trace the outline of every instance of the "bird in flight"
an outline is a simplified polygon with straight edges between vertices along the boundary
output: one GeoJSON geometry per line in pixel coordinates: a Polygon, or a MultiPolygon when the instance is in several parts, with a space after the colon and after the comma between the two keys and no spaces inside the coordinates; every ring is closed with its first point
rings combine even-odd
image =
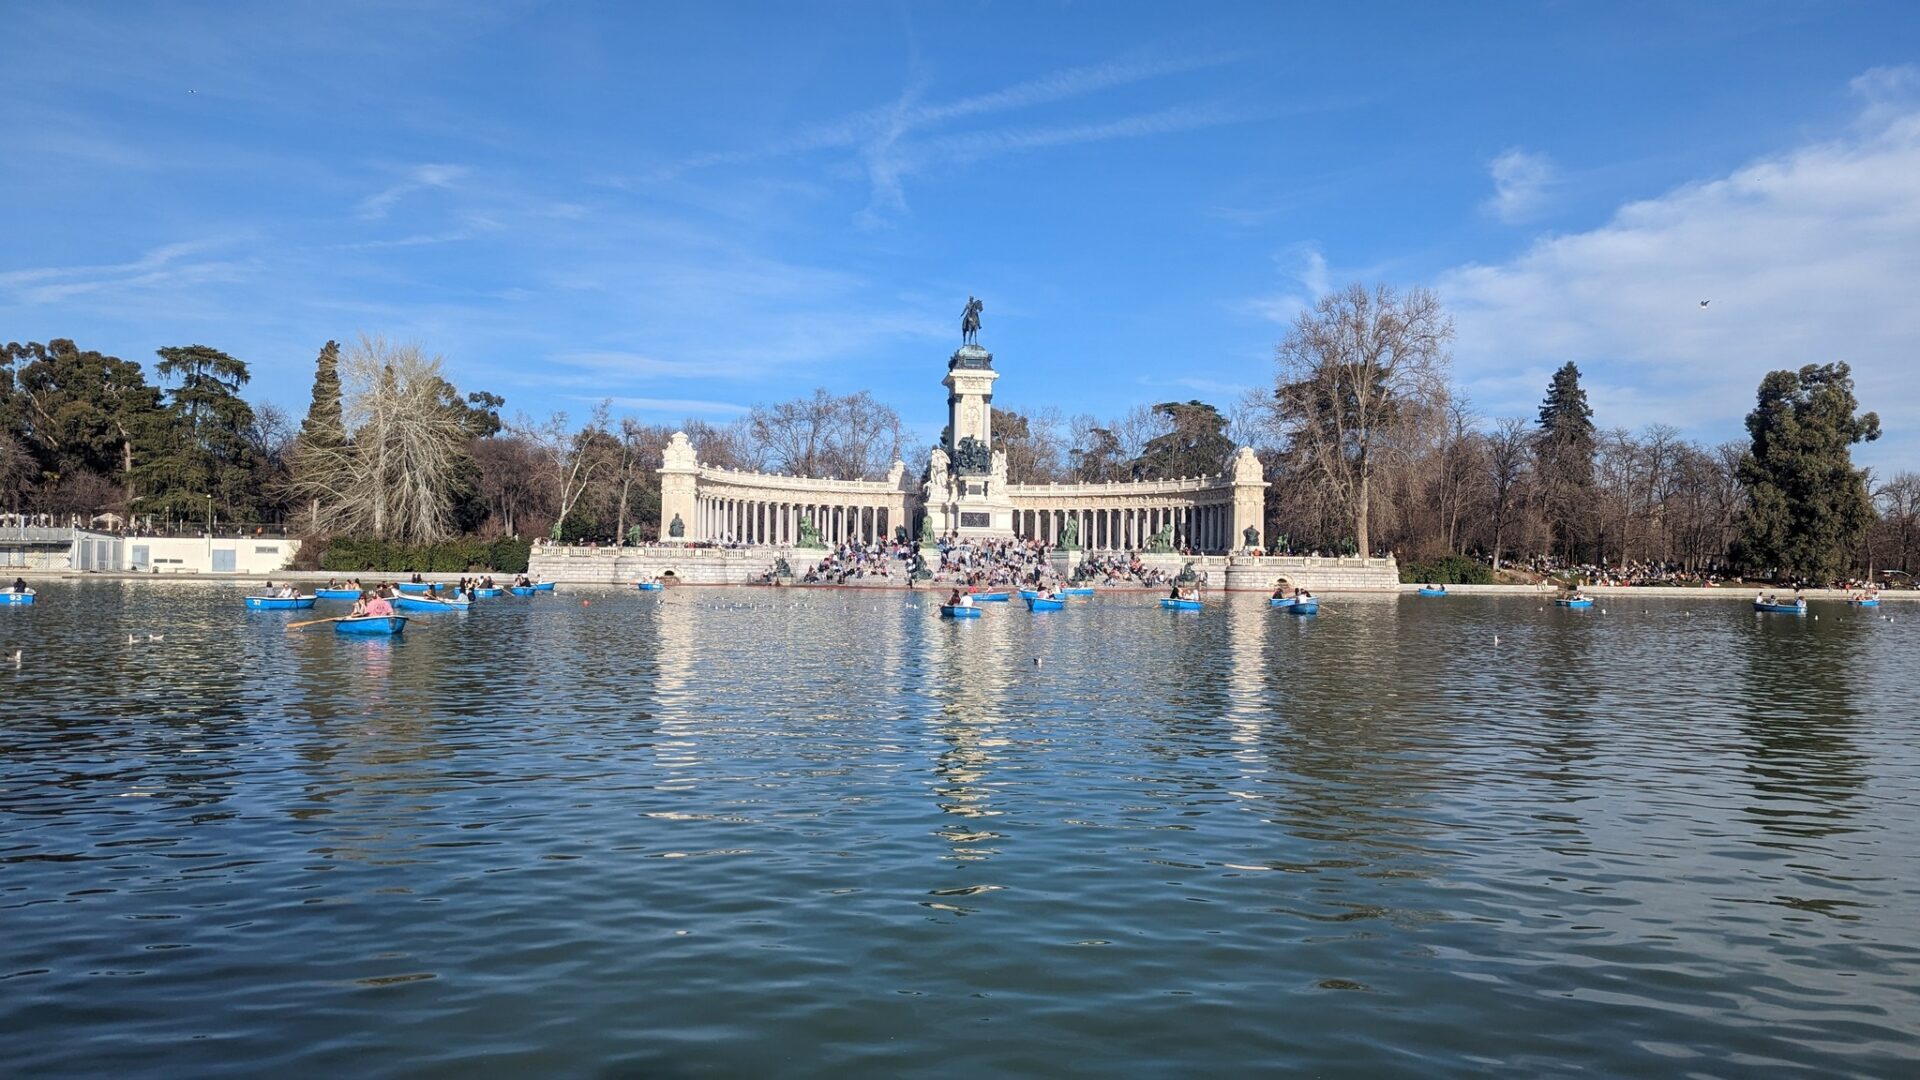
{"type": "Polygon", "coordinates": [[[1710,301],[1704,299],[1698,302],[1701,308],[1705,308],[1709,305],[1710,301]]]}

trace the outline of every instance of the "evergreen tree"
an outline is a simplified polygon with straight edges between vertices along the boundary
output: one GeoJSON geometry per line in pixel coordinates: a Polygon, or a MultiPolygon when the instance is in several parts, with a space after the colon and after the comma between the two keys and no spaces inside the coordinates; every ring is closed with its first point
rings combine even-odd
{"type": "Polygon", "coordinates": [[[1596,448],[1595,427],[1577,365],[1569,361],[1554,374],[1538,415],[1539,426],[1535,446],[1544,512],[1561,554],[1571,559],[1580,552],[1587,531],[1585,527],[1593,491],[1596,448]]]}
{"type": "Polygon", "coordinates": [[[143,481],[142,508],[150,512],[163,511],[190,518],[207,509],[208,495],[217,511],[231,519],[250,519],[257,514],[259,498],[253,483],[258,466],[251,436],[255,421],[253,410],[237,393],[250,377],[245,363],[220,351],[200,345],[159,349],[156,369],[163,381],[179,380],[167,393],[168,405],[152,449],[139,471],[143,481]]]}
{"type": "Polygon", "coordinates": [[[1156,405],[1153,409],[1171,421],[1172,430],[1149,441],[1129,470],[1136,479],[1155,479],[1209,475],[1220,472],[1234,452],[1234,444],[1225,434],[1228,419],[1213,406],[1194,399],[1185,403],[1167,402],[1156,405]]]}
{"type": "Polygon", "coordinates": [[[1850,445],[1879,438],[1880,430],[1877,414],[1854,415],[1857,405],[1848,364],[1837,363],[1769,373],[1760,384],[1756,406],[1745,421],[1752,443],[1737,470],[1748,497],[1733,546],[1734,560],[1747,571],[1822,581],[1843,576],[1875,516],[1864,470],[1853,468],[1850,445]]]}
{"type": "Polygon", "coordinates": [[[160,417],[159,391],[148,383],[140,365],[91,350],[80,350],[71,339],[52,339],[46,343],[8,344],[3,355],[14,368],[6,407],[15,431],[35,458],[46,484],[52,485],[73,474],[92,474],[127,486],[123,498],[130,503],[135,495],[132,485],[134,468],[157,431],[160,417]]]}
{"type": "Polygon", "coordinates": [[[318,356],[310,406],[295,442],[289,461],[290,482],[294,495],[307,503],[307,528],[317,530],[323,529],[325,509],[343,494],[351,469],[348,440],[343,413],[339,365],[339,344],[331,340],[325,343],[318,356]]]}
{"type": "Polygon", "coordinates": [[[345,427],[342,413],[341,390],[338,371],[339,343],[329,340],[323,347],[318,357],[310,407],[301,427],[300,439],[303,444],[323,446],[339,446],[345,443],[345,427]]]}

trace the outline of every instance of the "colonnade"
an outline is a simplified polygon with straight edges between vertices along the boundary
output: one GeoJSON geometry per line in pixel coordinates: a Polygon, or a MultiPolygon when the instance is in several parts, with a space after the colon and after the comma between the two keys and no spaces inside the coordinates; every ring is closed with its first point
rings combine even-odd
{"type": "Polygon", "coordinates": [[[1038,539],[1054,545],[1060,542],[1069,518],[1078,518],[1078,545],[1093,550],[1144,550],[1158,531],[1172,525],[1172,547],[1203,552],[1227,551],[1239,541],[1232,534],[1232,506],[1223,504],[1145,506],[1112,509],[1014,510],[1014,533],[1024,539],[1038,539]]]}
{"type": "Polygon", "coordinates": [[[849,541],[867,543],[889,538],[895,523],[890,507],[873,504],[801,503],[784,501],[700,496],[696,506],[697,523],[689,539],[725,543],[789,545],[799,542],[801,522],[812,520],[824,544],[833,545],[849,541]]]}

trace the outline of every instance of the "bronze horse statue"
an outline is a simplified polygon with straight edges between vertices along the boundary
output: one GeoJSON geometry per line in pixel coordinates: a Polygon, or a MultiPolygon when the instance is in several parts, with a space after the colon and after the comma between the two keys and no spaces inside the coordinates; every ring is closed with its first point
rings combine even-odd
{"type": "Polygon", "coordinates": [[[971,295],[963,311],[962,322],[963,345],[977,345],[977,338],[981,323],[980,315],[984,306],[982,301],[971,295]]]}

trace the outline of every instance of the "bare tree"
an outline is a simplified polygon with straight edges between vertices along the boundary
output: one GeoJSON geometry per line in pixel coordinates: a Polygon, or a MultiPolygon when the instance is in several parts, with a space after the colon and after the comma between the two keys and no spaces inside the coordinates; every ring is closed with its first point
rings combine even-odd
{"type": "Polygon", "coordinates": [[[1508,417],[1497,421],[1494,431],[1486,436],[1486,457],[1492,546],[1492,567],[1499,570],[1509,534],[1518,516],[1523,499],[1522,481],[1529,457],[1532,436],[1525,418],[1508,417]]]}
{"type": "Polygon", "coordinates": [[[601,441],[612,439],[608,431],[610,402],[603,401],[594,407],[585,425],[578,431],[570,430],[565,412],[554,412],[546,421],[536,425],[521,416],[508,429],[527,441],[538,454],[542,464],[541,472],[556,514],[549,534],[557,539],[569,516],[589,490],[598,472],[609,465],[601,441]]]}
{"type": "Polygon", "coordinates": [[[369,532],[379,537],[418,542],[438,541],[451,534],[453,501],[460,492],[471,434],[459,397],[441,375],[442,359],[426,356],[416,344],[388,345],[382,338],[364,336],[341,360],[345,422],[351,434],[349,446],[334,452],[344,455],[344,470],[322,482],[342,489],[324,493],[326,523],[369,532]]]}
{"type": "Polygon", "coordinates": [[[1311,310],[1302,312],[1276,353],[1280,370],[1276,394],[1276,412],[1302,462],[1309,465],[1353,522],[1357,551],[1370,556],[1373,482],[1381,453],[1417,410],[1436,408],[1446,397],[1447,348],[1454,326],[1433,292],[1414,288],[1403,297],[1384,284],[1370,291],[1357,283],[1322,297],[1311,310]]]}
{"type": "Polygon", "coordinates": [[[905,428],[898,414],[865,391],[843,397],[832,395],[822,387],[810,397],[769,405],[755,406],[745,421],[753,449],[744,450],[744,455],[763,458],[782,471],[802,476],[835,476],[848,479],[871,478],[884,474],[900,454],[905,428]]]}

